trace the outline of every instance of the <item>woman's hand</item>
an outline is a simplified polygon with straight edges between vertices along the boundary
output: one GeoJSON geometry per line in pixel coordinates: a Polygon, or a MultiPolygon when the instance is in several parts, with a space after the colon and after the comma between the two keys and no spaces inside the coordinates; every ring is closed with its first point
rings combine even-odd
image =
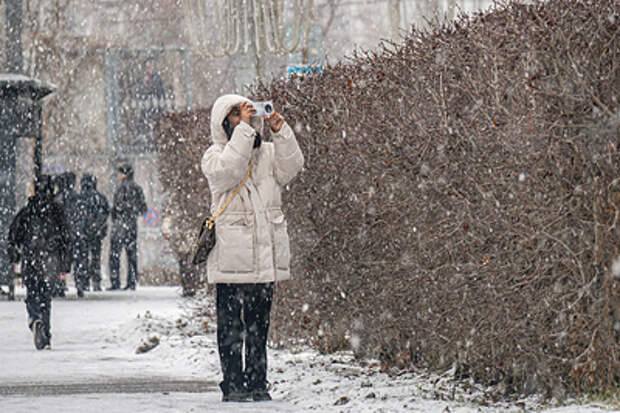
{"type": "Polygon", "coordinates": [[[271,129],[274,133],[278,133],[283,125],[284,121],[283,117],[278,113],[274,111],[270,116],[266,117],[271,129]]]}
{"type": "Polygon", "coordinates": [[[246,101],[245,101],[240,104],[240,113],[241,121],[246,122],[244,123],[250,124],[250,117],[256,113],[256,109],[252,106],[252,104],[246,101]]]}

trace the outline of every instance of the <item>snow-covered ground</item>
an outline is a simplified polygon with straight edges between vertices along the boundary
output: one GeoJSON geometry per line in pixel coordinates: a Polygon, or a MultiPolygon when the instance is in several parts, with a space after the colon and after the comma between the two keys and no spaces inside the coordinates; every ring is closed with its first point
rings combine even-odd
{"type": "Polygon", "coordinates": [[[35,351],[26,322],[23,288],[17,288],[18,302],[0,301],[0,412],[15,413],[41,411],[48,413],[99,412],[119,413],[200,412],[424,412],[428,413],[459,412],[510,412],[541,411],[547,413],[598,413],[615,411],[612,407],[571,403],[558,407],[540,403],[534,398],[514,403],[492,403],[485,394],[485,389],[470,383],[457,383],[447,374],[443,376],[420,373],[408,373],[392,377],[380,372],[378,363],[371,362],[360,365],[347,353],[324,356],[308,349],[269,351],[269,373],[274,401],[258,403],[221,403],[217,383],[221,379],[215,339],[215,322],[200,325],[187,316],[186,301],[179,296],[179,290],[171,287],[140,287],[136,292],[110,292],[90,293],[84,300],[77,300],[73,290],[66,299],[54,299],[52,317],[53,351],[35,351]],[[152,346],[151,342],[160,344],[145,352],[136,352],[152,346]],[[176,382],[185,390],[175,392],[176,382]]]}

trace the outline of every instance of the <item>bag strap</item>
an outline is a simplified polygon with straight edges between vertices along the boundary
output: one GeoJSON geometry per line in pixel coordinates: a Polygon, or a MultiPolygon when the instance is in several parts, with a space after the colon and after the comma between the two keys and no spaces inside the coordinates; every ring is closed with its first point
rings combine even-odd
{"type": "Polygon", "coordinates": [[[246,182],[250,174],[252,166],[252,159],[249,163],[248,169],[245,176],[240,184],[233,193],[224,204],[218,211],[214,216],[210,217],[205,221],[205,225],[209,230],[212,229],[216,219],[223,213],[229,204],[233,199],[240,191],[246,182]]]}

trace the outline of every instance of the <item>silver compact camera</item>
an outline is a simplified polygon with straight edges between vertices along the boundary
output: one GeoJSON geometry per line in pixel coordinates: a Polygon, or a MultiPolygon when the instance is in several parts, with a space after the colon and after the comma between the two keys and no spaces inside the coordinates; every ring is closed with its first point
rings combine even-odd
{"type": "Polygon", "coordinates": [[[251,116],[255,117],[261,117],[270,116],[274,111],[274,109],[272,101],[262,101],[260,102],[250,102],[256,111],[257,112],[251,116]]]}

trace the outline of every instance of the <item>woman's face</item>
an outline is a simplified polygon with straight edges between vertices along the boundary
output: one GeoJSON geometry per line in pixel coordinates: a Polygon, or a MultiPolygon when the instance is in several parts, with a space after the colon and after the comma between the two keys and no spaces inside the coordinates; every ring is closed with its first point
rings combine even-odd
{"type": "Polygon", "coordinates": [[[232,108],[227,117],[231,127],[232,128],[236,127],[241,121],[241,113],[239,105],[237,105],[232,108]]]}

